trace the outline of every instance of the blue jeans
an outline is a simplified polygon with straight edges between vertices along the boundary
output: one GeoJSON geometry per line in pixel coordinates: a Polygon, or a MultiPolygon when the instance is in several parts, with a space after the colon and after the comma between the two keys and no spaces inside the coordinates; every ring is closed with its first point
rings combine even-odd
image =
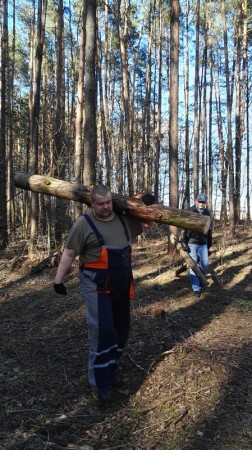
{"type": "MultiPolygon", "coordinates": [[[[189,243],[189,247],[191,251],[190,254],[191,258],[195,261],[195,263],[199,262],[200,264],[200,269],[204,276],[205,275],[208,267],[208,249],[207,244],[202,245],[189,243]]],[[[198,292],[201,291],[201,287],[199,278],[198,278],[191,268],[190,270],[190,277],[192,288],[194,292],[198,292]]]]}

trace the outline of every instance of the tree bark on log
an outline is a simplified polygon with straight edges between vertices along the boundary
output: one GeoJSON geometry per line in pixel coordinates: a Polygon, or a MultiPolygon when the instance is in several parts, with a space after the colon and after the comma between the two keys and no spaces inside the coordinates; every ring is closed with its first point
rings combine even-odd
{"type": "MultiPolygon", "coordinates": [[[[201,283],[201,284],[204,288],[208,286],[209,284],[205,277],[195,262],[186,251],[183,250],[182,245],[181,243],[177,241],[176,237],[172,234],[171,233],[170,238],[170,239],[173,245],[174,245],[181,255],[186,262],[187,266],[181,266],[186,268],[185,269],[185,271],[187,267],[192,269],[197,277],[198,277],[201,283]]],[[[184,270],[181,270],[180,272],[181,274],[184,270]]],[[[176,270],[176,276],[177,274],[178,270],[177,272],[176,270]]]]}
{"type": "MultiPolygon", "coordinates": [[[[153,221],[166,224],[170,224],[178,227],[197,231],[201,233],[206,234],[210,226],[210,217],[204,216],[189,211],[173,208],[158,204],[147,206],[139,199],[133,198],[112,193],[113,207],[116,212],[123,212],[138,217],[139,219],[153,221]]],[[[86,186],[73,183],[47,176],[35,175],[31,175],[27,173],[20,172],[15,174],[14,181],[15,185],[19,188],[62,198],[83,203],[90,206],[90,189],[86,186]]]]}

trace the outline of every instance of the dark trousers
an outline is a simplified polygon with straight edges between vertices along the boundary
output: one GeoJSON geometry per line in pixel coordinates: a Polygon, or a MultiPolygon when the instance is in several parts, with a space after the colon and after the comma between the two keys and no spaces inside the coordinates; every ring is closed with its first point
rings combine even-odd
{"type": "Polygon", "coordinates": [[[80,276],[84,300],[86,308],[88,329],[89,345],[89,353],[88,376],[90,385],[94,388],[109,388],[115,381],[117,364],[128,338],[130,326],[130,287],[132,280],[132,275],[131,266],[127,264],[121,269],[118,265],[108,270],[97,269],[91,270],[86,268],[80,269],[80,276]]]}

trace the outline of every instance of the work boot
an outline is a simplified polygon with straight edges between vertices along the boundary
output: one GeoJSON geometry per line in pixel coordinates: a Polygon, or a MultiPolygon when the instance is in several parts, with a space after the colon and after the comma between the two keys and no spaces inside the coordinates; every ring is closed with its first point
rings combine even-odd
{"type": "Polygon", "coordinates": [[[201,296],[201,291],[194,291],[194,297],[198,298],[199,297],[201,296]]]}

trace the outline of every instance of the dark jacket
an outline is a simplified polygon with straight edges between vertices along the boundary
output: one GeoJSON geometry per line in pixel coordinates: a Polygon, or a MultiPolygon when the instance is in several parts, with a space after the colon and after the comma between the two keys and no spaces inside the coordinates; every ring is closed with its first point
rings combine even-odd
{"type": "MultiPolygon", "coordinates": [[[[207,243],[208,249],[212,246],[212,234],[211,225],[210,228],[207,234],[204,234],[197,231],[183,229],[181,232],[180,237],[180,241],[186,244],[191,243],[203,245],[207,243]]],[[[195,205],[194,205],[189,208],[186,210],[196,213],[200,214],[195,205]]],[[[211,217],[210,211],[208,209],[204,208],[202,215],[208,216],[211,217]]]]}

